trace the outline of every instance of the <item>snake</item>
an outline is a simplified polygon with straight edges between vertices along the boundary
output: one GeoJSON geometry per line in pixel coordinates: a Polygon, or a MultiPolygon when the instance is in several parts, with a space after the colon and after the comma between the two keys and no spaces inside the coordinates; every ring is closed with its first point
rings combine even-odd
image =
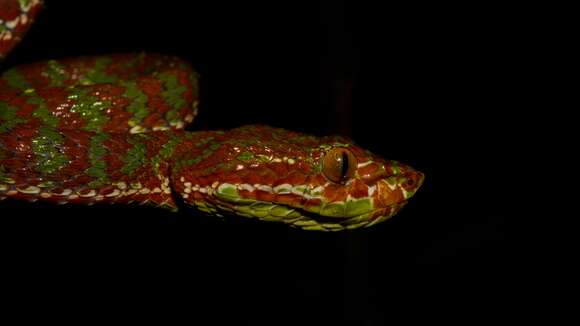
{"type": "MultiPolygon", "coordinates": [[[[5,70],[0,76],[0,200],[11,200],[88,205],[105,203],[146,205],[175,211],[188,208],[210,216],[236,216],[281,223],[304,230],[337,231],[371,226],[391,218],[401,209],[423,184],[425,174],[404,163],[382,158],[359,146],[347,137],[337,135],[320,137],[264,125],[247,125],[227,130],[186,131],[197,113],[199,102],[199,76],[188,62],[171,55],[152,53],[120,53],[107,55],[75,57],[21,64],[5,70]]],[[[23,37],[44,5],[41,0],[0,0],[0,57],[5,57],[23,37]]]]}

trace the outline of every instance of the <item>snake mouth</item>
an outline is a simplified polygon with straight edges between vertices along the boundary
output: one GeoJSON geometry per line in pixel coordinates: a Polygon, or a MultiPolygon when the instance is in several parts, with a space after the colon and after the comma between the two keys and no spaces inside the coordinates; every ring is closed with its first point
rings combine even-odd
{"type": "Polygon", "coordinates": [[[282,204],[249,199],[242,199],[238,198],[234,201],[215,198],[210,202],[202,202],[194,203],[194,206],[200,210],[213,215],[222,213],[231,214],[264,221],[279,222],[298,228],[305,230],[326,231],[338,231],[368,227],[384,221],[392,217],[405,205],[406,201],[394,204],[389,206],[371,210],[357,215],[345,217],[327,216],[317,214],[299,207],[293,207],[282,204]]]}
{"type": "Polygon", "coordinates": [[[331,231],[338,231],[371,226],[386,220],[395,215],[406,203],[421,183],[422,179],[421,175],[411,173],[408,175],[394,176],[390,179],[384,179],[368,190],[368,196],[357,198],[348,197],[342,201],[328,201],[323,197],[321,192],[312,190],[308,192],[301,188],[296,192],[287,185],[273,187],[261,185],[249,187],[235,184],[214,182],[211,186],[201,187],[196,185],[184,192],[195,193],[186,201],[191,205],[211,215],[231,214],[266,221],[280,222],[288,225],[306,230],[331,231]],[[414,177],[413,185],[402,185],[414,177]]]}

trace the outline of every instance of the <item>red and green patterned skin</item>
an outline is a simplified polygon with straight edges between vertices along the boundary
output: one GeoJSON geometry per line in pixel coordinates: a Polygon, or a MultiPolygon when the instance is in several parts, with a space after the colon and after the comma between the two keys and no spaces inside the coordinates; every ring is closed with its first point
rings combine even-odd
{"type": "Polygon", "coordinates": [[[42,0],[0,0],[0,60],[18,43],[34,21],[35,18],[41,8],[42,4],[42,0]]]}
{"type": "MultiPolygon", "coordinates": [[[[343,137],[316,137],[273,127],[253,125],[229,130],[187,132],[182,129],[196,116],[198,100],[198,76],[186,62],[174,57],[155,54],[118,54],[106,56],[64,59],[19,66],[5,71],[0,77],[0,199],[9,199],[79,204],[110,203],[138,203],[176,210],[183,206],[192,206],[211,215],[234,215],[280,222],[307,230],[335,231],[373,225],[392,217],[420,187],[424,177],[422,173],[402,163],[380,158],[343,137]]],[[[0,0],[0,10],[19,3],[21,15],[37,10],[35,1],[0,0]]],[[[0,42],[0,54],[6,54],[13,46],[0,42]]],[[[2,23],[6,22],[6,14],[0,13],[2,23]]]]}

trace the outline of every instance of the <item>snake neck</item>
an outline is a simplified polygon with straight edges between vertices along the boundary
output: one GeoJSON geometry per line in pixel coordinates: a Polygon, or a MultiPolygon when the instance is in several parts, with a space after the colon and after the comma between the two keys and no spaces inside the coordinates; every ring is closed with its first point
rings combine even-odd
{"type": "Polygon", "coordinates": [[[176,210],[176,206],[170,185],[170,169],[176,149],[185,141],[191,142],[192,135],[178,131],[156,132],[140,134],[121,134],[95,133],[78,130],[56,130],[48,128],[31,129],[15,128],[9,133],[0,133],[0,199],[35,200],[55,202],[62,204],[71,203],[87,204],[100,203],[135,203],[161,207],[176,210]]]}

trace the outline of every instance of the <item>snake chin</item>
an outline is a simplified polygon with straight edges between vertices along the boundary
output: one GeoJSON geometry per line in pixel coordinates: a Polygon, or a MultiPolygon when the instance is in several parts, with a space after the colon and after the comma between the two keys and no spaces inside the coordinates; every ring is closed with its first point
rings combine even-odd
{"type": "Polygon", "coordinates": [[[390,211],[394,213],[385,212],[385,209],[379,209],[363,214],[351,217],[343,218],[332,217],[316,215],[305,211],[299,220],[289,222],[293,226],[304,230],[329,231],[339,231],[352,229],[365,228],[380,223],[389,219],[396,214],[396,212],[405,204],[401,204],[395,209],[390,211]]]}

